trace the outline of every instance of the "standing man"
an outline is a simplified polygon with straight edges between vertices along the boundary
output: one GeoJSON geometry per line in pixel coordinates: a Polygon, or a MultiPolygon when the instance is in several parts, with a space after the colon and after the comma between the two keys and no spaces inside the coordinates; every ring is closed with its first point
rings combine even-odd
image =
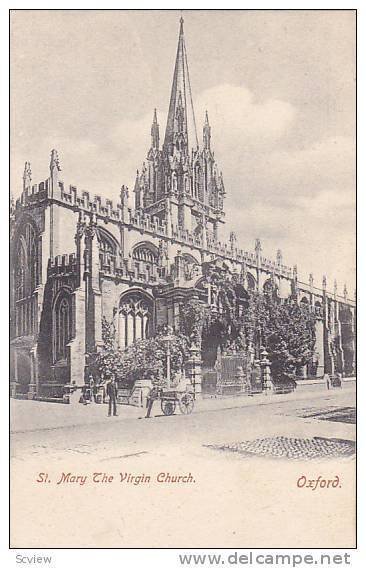
{"type": "Polygon", "coordinates": [[[161,388],[157,387],[158,386],[153,386],[149,393],[148,397],[147,398],[147,412],[145,418],[149,418],[152,416],[150,416],[154,401],[158,399],[161,391],[161,388]]]}
{"type": "Polygon", "coordinates": [[[117,386],[114,375],[108,383],[107,386],[107,394],[109,397],[108,417],[111,417],[112,407],[113,405],[113,416],[118,416],[117,411],[116,402],[117,404],[117,386]]]}

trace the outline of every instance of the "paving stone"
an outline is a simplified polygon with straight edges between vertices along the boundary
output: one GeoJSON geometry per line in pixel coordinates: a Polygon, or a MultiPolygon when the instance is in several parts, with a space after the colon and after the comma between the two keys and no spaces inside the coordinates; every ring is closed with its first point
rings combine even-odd
{"type": "Polygon", "coordinates": [[[318,437],[302,439],[303,438],[291,438],[282,436],[263,438],[247,441],[230,443],[222,445],[212,445],[206,446],[216,450],[235,452],[240,454],[244,457],[257,455],[276,458],[299,459],[303,460],[331,458],[350,457],[355,454],[355,443],[349,440],[335,439],[330,439],[318,437]]]}

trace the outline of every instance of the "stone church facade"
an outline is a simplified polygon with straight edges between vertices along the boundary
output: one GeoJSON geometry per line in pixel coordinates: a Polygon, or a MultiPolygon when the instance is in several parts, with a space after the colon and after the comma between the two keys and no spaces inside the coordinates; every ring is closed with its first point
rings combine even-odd
{"type": "Polygon", "coordinates": [[[337,369],[348,376],[355,373],[355,302],[348,297],[346,288],[339,295],[336,284],[330,288],[324,276],[322,288],[315,287],[311,274],[307,283],[298,281],[296,268],[284,265],[281,250],[273,261],[264,257],[260,240],[256,239],[254,250],[247,253],[239,248],[235,234],[231,232],[229,244],[220,242],[220,227],[225,221],[224,205],[225,191],[224,182],[211,147],[211,126],[206,112],[201,144],[196,131],[183,29],[181,21],[167,123],[162,144],[156,110],[153,115],[151,131],[151,146],[137,175],[134,190],[135,208],[127,207],[128,188],[122,186],[117,203],[66,184],[62,180],[60,162],[56,149],[51,152],[49,178],[34,185],[29,162],[25,164],[21,196],[11,208],[11,392],[13,396],[48,397],[55,385],[82,384],[88,367],[88,356],[102,347],[102,319],[115,323],[118,346],[122,349],[139,339],[151,336],[159,325],[167,324],[176,329],[179,317],[179,306],[189,298],[196,297],[209,304],[213,302],[212,289],[203,283],[204,266],[224,267],[246,290],[264,291],[269,282],[275,284],[282,299],[294,294],[298,301],[309,305],[316,315],[316,353],[312,375],[320,377],[337,369]]]}

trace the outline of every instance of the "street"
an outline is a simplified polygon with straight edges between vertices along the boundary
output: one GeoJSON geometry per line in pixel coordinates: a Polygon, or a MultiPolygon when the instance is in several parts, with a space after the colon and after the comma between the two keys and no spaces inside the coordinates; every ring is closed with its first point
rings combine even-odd
{"type": "Polygon", "coordinates": [[[243,400],[234,399],[197,401],[193,414],[164,417],[156,404],[151,420],[143,418],[146,409],[118,406],[119,416],[107,418],[105,405],[71,407],[24,401],[13,401],[14,432],[11,439],[12,461],[12,482],[13,540],[16,546],[118,546],[218,546],[222,543],[233,547],[274,546],[350,546],[354,543],[355,439],[354,410],[355,404],[355,382],[338,389],[327,391],[309,387],[292,395],[280,395],[243,400]],[[330,488],[313,490],[299,487],[298,480],[304,476],[312,479],[325,478],[330,488]],[[28,408],[33,415],[35,429],[26,431],[20,417],[25,415],[28,408]],[[45,427],[41,429],[37,409],[45,414],[45,427]],[[97,473],[97,480],[113,478],[112,482],[93,482],[93,475],[97,473]],[[48,475],[47,483],[38,482],[40,473],[48,475]],[[179,478],[193,481],[172,483],[168,480],[179,478]],[[51,412],[56,412],[55,427],[51,426],[51,412]],[[331,488],[336,475],[339,479],[339,487],[331,488]],[[202,525],[208,521],[212,529],[203,531],[202,525]],[[331,516],[336,509],[342,511],[342,517],[331,516]],[[80,413],[85,420],[88,415],[88,424],[80,424],[80,413]],[[341,539],[335,523],[342,523],[341,539]],[[135,483],[134,476],[148,481],[135,483]],[[73,518],[71,532],[67,518],[73,518]],[[285,520],[290,513],[292,523],[285,520]],[[99,525],[110,529],[100,531],[99,525]]]}
{"type": "Polygon", "coordinates": [[[248,400],[231,398],[222,400],[198,400],[193,414],[187,416],[179,414],[167,417],[162,414],[159,401],[155,403],[151,420],[144,419],[145,409],[119,405],[119,417],[107,417],[106,405],[73,406],[51,404],[29,401],[14,401],[13,414],[17,431],[12,434],[12,456],[16,459],[31,458],[45,454],[80,453],[86,456],[90,454],[105,459],[146,452],[153,454],[163,449],[167,454],[178,451],[188,455],[202,450],[205,445],[248,440],[261,437],[289,435],[302,438],[317,436],[355,440],[355,425],[331,420],[319,420],[319,413],[337,409],[355,408],[355,397],[354,382],[344,388],[325,391],[314,389],[309,392],[256,398],[248,400]],[[42,414],[56,413],[55,421],[52,414],[41,426],[42,414]],[[40,420],[35,420],[33,415],[35,405],[39,408],[40,420]],[[31,424],[35,421],[32,431],[21,430],[24,424],[31,424]],[[61,415],[61,422],[57,420],[57,414],[61,415]],[[28,409],[32,412],[26,417],[28,409]]]}

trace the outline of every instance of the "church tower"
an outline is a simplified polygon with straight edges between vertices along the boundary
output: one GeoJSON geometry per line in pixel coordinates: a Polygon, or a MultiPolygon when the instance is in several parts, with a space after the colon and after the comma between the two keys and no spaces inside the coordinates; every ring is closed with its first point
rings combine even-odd
{"type": "Polygon", "coordinates": [[[163,145],[160,149],[159,127],[156,108],[154,112],[151,133],[151,146],[141,172],[138,172],[135,185],[135,207],[168,222],[168,234],[190,233],[202,246],[211,241],[218,241],[218,225],[224,222],[223,202],[225,191],[222,175],[218,170],[211,147],[211,129],[207,111],[204,119],[202,147],[199,146],[188,65],[183,26],[184,22],[181,18],[169,107],[163,145]]]}

